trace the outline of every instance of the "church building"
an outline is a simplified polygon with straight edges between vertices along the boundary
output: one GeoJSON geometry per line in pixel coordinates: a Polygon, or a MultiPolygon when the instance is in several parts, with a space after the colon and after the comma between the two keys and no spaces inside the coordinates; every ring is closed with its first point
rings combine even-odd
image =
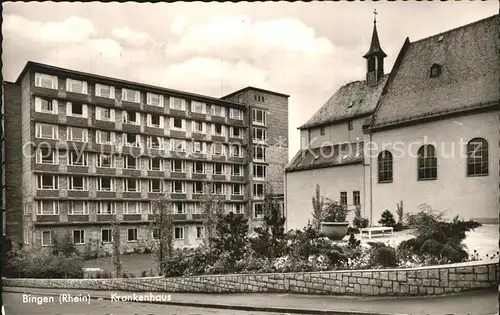
{"type": "MultiPolygon", "coordinates": [[[[288,165],[286,171],[286,201],[287,229],[302,229],[312,217],[312,198],[318,183],[321,188],[321,195],[346,205],[352,210],[359,205],[362,210],[362,215],[369,219],[371,225],[377,225],[383,211],[388,208],[396,217],[396,204],[402,201],[405,213],[417,213],[423,204],[437,211],[443,211],[448,219],[457,216],[486,223],[498,222],[500,209],[498,182],[499,174],[500,62],[499,14],[488,18],[413,42],[406,39],[389,74],[384,73],[384,60],[387,56],[381,47],[375,21],[370,47],[365,55],[367,71],[365,80],[351,82],[341,87],[305,124],[299,127],[301,134],[301,148],[288,165]]],[[[348,221],[354,216],[351,210],[348,221]]]]}

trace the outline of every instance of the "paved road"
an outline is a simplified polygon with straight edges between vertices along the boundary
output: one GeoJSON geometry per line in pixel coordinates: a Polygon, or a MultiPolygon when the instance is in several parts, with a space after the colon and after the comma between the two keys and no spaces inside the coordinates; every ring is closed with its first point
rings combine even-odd
{"type": "MultiPolygon", "coordinates": [[[[185,306],[200,305],[206,308],[210,305],[217,310],[224,306],[228,309],[233,309],[247,311],[258,307],[255,311],[263,312],[265,307],[272,312],[282,313],[286,310],[294,310],[300,314],[301,310],[336,311],[340,313],[359,312],[391,314],[434,315],[452,314],[457,315],[489,315],[498,313],[498,291],[473,292],[447,296],[431,297],[359,297],[316,295],[286,294],[207,294],[185,293],[171,293],[171,303],[185,306]]],[[[93,297],[103,297],[109,300],[110,294],[114,292],[123,296],[132,295],[132,292],[85,290],[19,288],[8,287],[3,289],[8,292],[28,293],[42,295],[57,296],[64,293],[79,294],[89,294],[93,297]]],[[[220,314],[228,314],[228,310],[222,310],[220,314]]],[[[163,293],[151,293],[155,295],[163,293]]],[[[239,314],[249,314],[244,312],[239,314]]]]}
{"type": "Polygon", "coordinates": [[[167,315],[208,315],[213,314],[236,315],[273,315],[273,313],[251,312],[228,310],[209,309],[203,308],[186,307],[140,303],[102,301],[96,300],[90,300],[90,304],[86,303],[65,303],[61,304],[57,301],[40,305],[36,303],[23,303],[23,294],[17,293],[3,293],[3,299],[5,307],[5,314],[8,315],[167,315]]]}

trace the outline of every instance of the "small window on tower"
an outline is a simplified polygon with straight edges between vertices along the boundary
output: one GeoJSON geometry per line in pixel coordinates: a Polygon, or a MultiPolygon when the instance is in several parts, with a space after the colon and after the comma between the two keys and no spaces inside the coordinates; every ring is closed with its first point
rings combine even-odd
{"type": "Polygon", "coordinates": [[[320,130],[320,135],[323,136],[326,134],[325,127],[321,127],[320,130]]]}
{"type": "Polygon", "coordinates": [[[430,75],[430,77],[437,77],[441,74],[442,66],[436,63],[431,66],[430,75]]]}

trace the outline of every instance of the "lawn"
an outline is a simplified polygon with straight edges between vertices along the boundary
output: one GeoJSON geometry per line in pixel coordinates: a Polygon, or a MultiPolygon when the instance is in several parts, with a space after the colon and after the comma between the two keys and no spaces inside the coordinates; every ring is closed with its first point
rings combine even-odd
{"type": "MultiPolygon", "coordinates": [[[[499,225],[489,224],[478,228],[473,231],[467,232],[467,236],[464,242],[470,255],[476,249],[482,259],[486,259],[486,254],[491,255],[499,251],[498,245],[499,235],[499,225]]],[[[143,271],[147,271],[149,277],[152,271],[156,276],[156,263],[151,254],[128,254],[121,256],[122,264],[122,270],[128,274],[132,274],[136,277],[139,277],[143,271]]],[[[412,237],[410,230],[395,232],[394,236],[374,237],[370,240],[363,238],[363,242],[373,241],[374,242],[384,242],[388,241],[394,245],[398,244],[402,241],[412,237]]],[[[85,262],[85,268],[102,268],[110,272],[113,270],[112,257],[105,257],[91,260],[85,262]]],[[[359,233],[355,236],[359,239],[359,233]]]]}

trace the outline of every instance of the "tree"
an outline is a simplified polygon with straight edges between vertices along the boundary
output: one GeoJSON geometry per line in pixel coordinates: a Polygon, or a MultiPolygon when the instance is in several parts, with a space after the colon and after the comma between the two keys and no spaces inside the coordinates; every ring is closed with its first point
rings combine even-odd
{"type": "Polygon", "coordinates": [[[312,212],[313,220],[313,226],[316,231],[319,231],[321,227],[321,222],[323,221],[325,212],[324,211],[325,202],[325,198],[321,196],[320,190],[320,186],[318,183],[316,186],[316,195],[312,197],[313,213],[312,212]]]}
{"type": "Polygon", "coordinates": [[[205,245],[211,248],[213,240],[219,237],[218,233],[217,226],[224,218],[224,205],[220,197],[214,194],[214,190],[213,183],[208,180],[204,185],[203,195],[200,200],[201,210],[201,214],[205,231],[203,239],[205,245]]]}
{"type": "Polygon", "coordinates": [[[219,220],[216,226],[217,228],[217,237],[211,240],[214,249],[220,254],[227,254],[229,259],[227,262],[229,270],[233,270],[236,262],[242,259],[245,252],[245,249],[248,243],[248,225],[245,219],[231,212],[222,219],[224,220],[219,220]]]}
{"type": "Polygon", "coordinates": [[[264,195],[263,209],[264,213],[263,222],[263,226],[255,228],[254,229],[258,236],[253,245],[256,251],[272,260],[282,253],[284,238],[284,230],[285,218],[281,208],[281,204],[274,196],[272,187],[267,187],[265,197],[264,195]]]}
{"type": "Polygon", "coordinates": [[[158,199],[153,202],[153,220],[151,224],[151,230],[153,237],[158,241],[156,249],[154,252],[157,260],[159,272],[162,270],[161,265],[164,260],[165,256],[171,257],[173,250],[173,243],[174,223],[172,202],[166,199],[158,199]]]}
{"type": "Polygon", "coordinates": [[[115,221],[111,221],[112,239],[112,254],[114,270],[114,277],[117,278],[121,275],[122,267],[122,265],[120,255],[120,242],[121,237],[119,225],[119,222],[115,221]]]}
{"type": "Polygon", "coordinates": [[[52,253],[55,255],[62,254],[65,256],[69,256],[72,254],[78,253],[74,245],[73,241],[72,236],[69,231],[68,232],[58,233],[53,235],[53,249],[52,253]]]}
{"type": "Polygon", "coordinates": [[[377,222],[383,226],[388,227],[394,227],[395,223],[396,225],[393,214],[387,209],[382,213],[381,218],[381,219],[377,222]]]}

